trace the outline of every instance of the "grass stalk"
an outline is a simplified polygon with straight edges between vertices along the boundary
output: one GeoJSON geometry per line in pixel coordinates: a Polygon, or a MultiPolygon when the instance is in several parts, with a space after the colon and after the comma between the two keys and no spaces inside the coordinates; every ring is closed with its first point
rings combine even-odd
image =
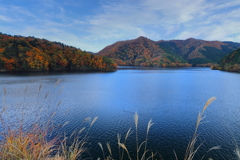
{"type": "MultiPolygon", "coordinates": [[[[118,145],[118,150],[119,160],[122,160],[123,155],[123,151],[121,156],[121,149],[120,145],[118,145]]],[[[122,143],[121,142],[121,135],[119,134],[117,134],[117,138],[118,144],[122,143]]]]}
{"type": "Polygon", "coordinates": [[[98,145],[100,146],[103,156],[104,160],[105,160],[105,155],[103,147],[101,143],[99,141],[98,145]]]}
{"type": "MultiPolygon", "coordinates": [[[[0,151],[0,155],[1,159],[12,160],[18,159],[31,160],[37,159],[52,160],[75,160],[81,157],[81,156],[86,150],[85,145],[86,147],[89,131],[93,124],[98,120],[96,116],[89,124],[88,130],[83,133],[84,127],[77,132],[76,131],[76,135],[70,144],[69,141],[73,135],[73,133],[69,138],[65,137],[62,141],[60,136],[55,136],[49,140],[49,137],[60,127],[67,125],[67,121],[65,124],[58,127],[52,123],[53,118],[56,114],[56,108],[60,106],[61,100],[56,106],[44,105],[40,105],[40,93],[43,87],[42,83],[38,88],[36,100],[37,104],[36,108],[39,109],[35,116],[33,114],[33,120],[32,124],[25,124],[26,118],[25,106],[27,105],[25,98],[26,98],[27,87],[25,88],[24,93],[24,100],[23,107],[17,106],[16,116],[21,118],[16,118],[15,122],[11,123],[5,123],[9,117],[8,113],[13,113],[10,106],[6,105],[6,100],[7,90],[4,86],[3,90],[4,94],[3,104],[3,108],[1,109],[0,118],[1,126],[3,129],[1,133],[0,151]],[[44,112],[44,116],[40,115],[44,112]],[[83,135],[80,137],[81,132],[83,135]]],[[[44,97],[44,102],[49,96],[49,92],[47,92],[44,97]]],[[[50,100],[54,100],[54,97],[50,96],[50,100]]],[[[54,88],[54,90],[56,86],[60,81],[59,79],[54,88]]],[[[63,86],[58,93],[59,95],[63,88],[63,86]]]]}
{"type": "Polygon", "coordinates": [[[196,124],[194,133],[191,140],[188,145],[186,150],[184,160],[193,160],[194,157],[196,153],[202,144],[201,144],[195,148],[195,145],[197,141],[198,135],[197,133],[199,126],[204,118],[205,118],[204,115],[205,110],[206,110],[211,103],[217,99],[215,97],[211,97],[206,103],[202,110],[198,115],[197,121],[196,124]]]}
{"type": "Polygon", "coordinates": [[[139,160],[139,152],[138,139],[138,115],[136,111],[134,117],[135,126],[136,132],[135,130],[136,134],[136,160],[139,160]]]}
{"type": "Polygon", "coordinates": [[[126,146],[124,145],[126,144],[120,143],[118,144],[127,152],[129,159],[129,160],[133,160],[132,159],[126,146]]]}
{"type": "MultiPolygon", "coordinates": [[[[30,160],[35,159],[58,160],[75,160],[80,159],[83,153],[87,151],[86,146],[90,129],[96,121],[97,121],[98,117],[96,117],[90,121],[89,118],[83,120],[89,122],[89,126],[81,128],[79,131],[74,132],[68,137],[65,136],[60,138],[61,137],[56,136],[51,140],[48,139],[49,135],[56,127],[51,126],[52,119],[56,115],[56,111],[50,113],[45,122],[47,124],[43,125],[39,122],[34,122],[31,130],[24,130],[24,119],[22,118],[17,128],[16,129],[16,124],[12,126],[6,126],[4,122],[3,115],[8,108],[6,100],[6,96],[7,92],[6,88],[3,88],[4,94],[4,105],[2,109],[1,108],[0,118],[3,129],[4,128],[2,136],[4,139],[0,144],[0,157],[3,159],[21,159],[30,160]],[[69,146],[68,141],[74,139],[69,146]]],[[[130,160],[134,157],[134,159],[139,160],[145,160],[154,159],[156,154],[147,149],[148,145],[148,138],[150,129],[153,124],[151,119],[149,120],[146,131],[145,140],[142,142],[139,141],[138,129],[139,117],[137,112],[133,115],[135,126],[136,152],[134,148],[133,152],[137,155],[130,155],[129,148],[127,148],[127,140],[132,132],[131,128],[128,130],[122,142],[121,141],[121,136],[119,133],[117,137],[119,160],[122,160],[127,157],[130,160]]],[[[197,140],[198,136],[198,129],[204,118],[204,114],[209,105],[217,98],[211,97],[206,103],[202,110],[198,115],[194,132],[188,145],[185,153],[184,160],[193,160],[196,154],[203,143],[197,146],[196,145],[197,140]]],[[[100,146],[103,156],[102,154],[104,160],[114,160],[114,155],[113,151],[109,142],[106,143],[107,151],[109,152],[104,152],[104,148],[100,142],[97,144],[100,146]]],[[[42,89],[42,84],[38,87],[37,104],[39,105],[40,92],[42,89]]],[[[238,159],[240,160],[240,151],[237,145],[236,146],[235,153],[238,159]]],[[[218,145],[208,150],[206,154],[202,158],[203,159],[207,153],[211,151],[217,149],[221,149],[218,145]]],[[[47,92],[44,97],[44,101],[48,96],[49,92],[47,92]]],[[[39,116],[36,121],[39,121],[43,116],[39,116]]],[[[178,160],[176,152],[174,151],[175,158],[178,160]]],[[[55,106],[59,108],[61,101],[55,106]]],[[[68,122],[67,122],[60,127],[66,126],[68,122]]],[[[54,88],[54,90],[56,86],[60,81],[59,79],[54,88]]],[[[25,90],[25,96],[27,91],[27,86],[25,90]]],[[[22,117],[25,117],[25,113],[24,111],[22,117]]],[[[57,93],[60,94],[63,88],[57,93]]],[[[24,101],[25,104],[25,98],[24,101]]]]}
{"type": "MultiPolygon", "coordinates": [[[[154,123],[153,124],[151,119],[150,119],[147,126],[146,135],[145,143],[144,152],[145,153],[147,152],[147,146],[148,136],[150,128],[154,123]]],[[[145,157],[145,155],[144,153],[143,160],[145,157]]]]}

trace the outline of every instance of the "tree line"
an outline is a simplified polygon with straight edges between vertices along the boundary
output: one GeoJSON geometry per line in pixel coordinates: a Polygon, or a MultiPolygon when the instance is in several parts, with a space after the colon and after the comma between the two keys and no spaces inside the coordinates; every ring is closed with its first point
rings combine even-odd
{"type": "Polygon", "coordinates": [[[86,71],[114,71],[117,67],[116,63],[112,59],[107,57],[86,52],[71,46],[68,46],[62,43],[58,42],[52,42],[45,39],[41,39],[33,37],[13,36],[5,34],[0,33],[0,69],[3,71],[40,71],[57,70],[86,71]]]}

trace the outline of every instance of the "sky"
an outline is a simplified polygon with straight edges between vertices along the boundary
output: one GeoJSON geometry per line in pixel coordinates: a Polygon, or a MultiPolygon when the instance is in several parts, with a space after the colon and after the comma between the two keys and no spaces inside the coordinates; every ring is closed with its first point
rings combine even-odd
{"type": "Polygon", "coordinates": [[[0,0],[0,32],[12,35],[33,36],[37,38],[43,38],[52,41],[56,41],[88,51],[97,52],[107,46],[119,41],[133,39],[143,36],[155,41],[162,40],[182,39],[193,38],[207,40],[229,41],[240,42],[240,0],[0,0]]]}

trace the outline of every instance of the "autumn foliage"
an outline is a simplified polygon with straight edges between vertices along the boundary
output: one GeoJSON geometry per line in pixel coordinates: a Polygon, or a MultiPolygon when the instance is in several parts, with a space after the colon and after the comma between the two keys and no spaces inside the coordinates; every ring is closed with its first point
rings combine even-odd
{"type": "Polygon", "coordinates": [[[98,53],[98,54],[107,56],[113,59],[119,65],[123,65],[144,66],[148,66],[153,67],[151,66],[162,67],[177,67],[190,66],[192,65],[188,64],[186,60],[185,60],[181,57],[177,55],[168,54],[153,41],[144,37],[140,37],[138,38],[133,40],[123,41],[117,42],[112,45],[108,46],[98,53]]]}
{"type": "Polygon", "coordinates": [[[32,37],[12,36],[0,33],[0,70],[5,71],[37,71],[60,70],[87,71],[114,71],[117,67],[116,63],[112,59],[98,55],[92,54],[70,46],[57,42],[52,42],[44,39],[40,39],[32,37]]]}
{"type": "Polygon", "coordinates": [[[233,46],[231,43],[225,43],[218,41],[207,41],[191,38],[184,40],[174,40],[166,41],[162,40],[158,41],[153,41],[145,37],[140,36],[136,39],[123,41],[120,41],[106,47],[97,54],[104,55],[109,57],[113,59],[119,65],[147,66],[168,67],[178,67],[201,66],[209,66],[212,64],[219,63],[222,58],[229,53],[237,48],[238,44],[240,47],[240,44],[236,43],[235,42],[233,46]]]}
{"type": "Polygon", "coordinates": [[[240,48],[232,52],[228,55],[223,58],[219,66],[221,70],[229,71],[234,72],[240,72],[240,48]]]}

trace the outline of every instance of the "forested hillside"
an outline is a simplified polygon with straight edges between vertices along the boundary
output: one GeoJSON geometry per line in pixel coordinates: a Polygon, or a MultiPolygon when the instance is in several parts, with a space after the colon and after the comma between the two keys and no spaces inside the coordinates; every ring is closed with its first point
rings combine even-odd
{"type": "Polygon", "coordinates": [[[156,43],[158,43],[160,48],[165,48],[166,53],[167,52],[171,52],[179,55],[185,59],[191,64],[195,66],[203,64],[219,63],[221,59],[232,51],[238,48],[235,46],[218,41],[207,41],[190,38],[188,39],[184,40],[180,40],[162,41],[156,43]]]}
{"type": "Polygon", "coordinates": [[[223,58],[220,64],[220,69],[227,71],[240,72],[240,48],[232,52],[223,58]]]}
{"type": "Polygon", "coordinates": [[[110,57],[115,60],[118,65],[124,65],[145,66],[154,66],[169,67],[169,66],[173,67],[180,66],[191,66],[191,65],[187,63],[187,61],[180,56],[176,54],[168,53],[166,53],[164,49],[160,48],[158,44],[151,40],[144,37],[139,37],[139,38],[132,40],[124,41],[120,41],[108,46],[99,52],[98,54],[103,55],[110,57]]]}
{"type": "Polygon", "coordinates": [[[218,41],[207,41],[191,38],[184,40],[174,40],[166,41],[162,40],[156,42],[144,37],[140,37],[132,40],[120,41],[106,47],[97,54],[104,55],[110,57],[114,59],[118,65],[151,66],[169,67],[190,66],[210,66],[213,64],[219,63],[222,58],[234,50],[238,48],[239,43],[225,43],[218,41]]]}
{"type": "Polygon", "coordinates": [[[111,59],[107,57],[99,55],[95,55],[81,50],[74,47],[68,46],[59,42],[52,42],[45,39],[41,39],[33,37],[12,36],[0,33],[0,71],[36,71],[59,70],[84,71],[111,71],[115,70],[117,66],[115,62],[111,59]]]}

